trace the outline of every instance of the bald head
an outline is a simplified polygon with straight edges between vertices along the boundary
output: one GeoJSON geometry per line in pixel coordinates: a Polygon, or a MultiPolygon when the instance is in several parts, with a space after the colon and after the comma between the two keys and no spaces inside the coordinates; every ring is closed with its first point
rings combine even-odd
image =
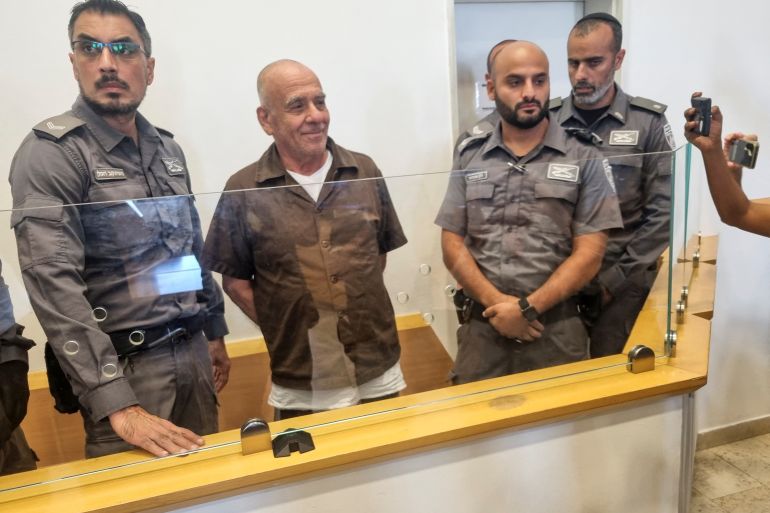
{"type": "Polygon", "coordinates": [[[498,52],[492,56],[491,77],[493,81],[502,68],[503,74],[505,70],[513,65],[517,66],[524,65],[530,66],[533,65],[538,66],[544,69],[547,73],[549,69],[549,63],[546,53],[537,45],[528,41],[512,41],[502,46],[498,52]]]}
{"type": "Polygon", "coordinates": [[[257,78],[257,90],[260,103],[263,107],[268,108],[270,103],[275,101],[276,95],[286,84],[298,79],[315,81],[320,88],[320,82],[314,72],[309,68],[300,62],[289,59],[282,59],[273,62],[264,67],[260,72],[257,78]]]}
{"type": "Polygon", "coordinates": [[[488,53],[486,62],[487,66],[487,71],[488,79],[491,72],[492,64],[496,56],[503,47],[510,43],[518,41],[514,39],[504,39],[499,42],[492,47],[488,53]]]}

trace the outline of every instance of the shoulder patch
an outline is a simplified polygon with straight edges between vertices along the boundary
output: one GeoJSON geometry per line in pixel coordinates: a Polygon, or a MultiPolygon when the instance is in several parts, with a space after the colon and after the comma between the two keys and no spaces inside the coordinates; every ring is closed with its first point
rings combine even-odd
{"type": "Polygon", "coordinates": [[[636,96],[638,97],[633,97],[630,101],[630,105],[637,107],[659,114],[663,114],[667,110],[667,105],[645,98],[636,96]]]}
{"type": "Polygon", "coordinates": [[[63,114],[46,119],[34,126],[33,130],[37,136],[55,140],[57,140],[76,128],[85,124],[85,122],[73,116],[67,114],[63,114]]]}
{"type": "Polygon", "coordinates": [[[562,98],[560,97],[556,97],[558,98],[552,98],[549,100],[548,107],[549,110],[554,110],[558,109],[562,106],[563,102],[562,98]]]}
{"type": "Polygon", "coordinates": [[[491,129],[490,131],[484,132],[477,135],[471,135],[462,140],[457,146],[457,153],[459,154],[463,152],[467,148],[477,142],[485,141],[489,138],[492,133],[491,129]]]}
{"type": "Polygon", "coordinates": [[[167,130],[159,127],[155,127],[157,131],[161,134],[169,137],[173,139],[174,138],[174,134],[167,130]]]}

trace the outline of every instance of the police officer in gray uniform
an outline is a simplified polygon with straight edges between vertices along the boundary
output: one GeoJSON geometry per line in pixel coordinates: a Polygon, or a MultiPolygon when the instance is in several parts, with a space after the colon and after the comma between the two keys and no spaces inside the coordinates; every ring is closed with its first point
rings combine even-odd
{"type": "Polygon", "coordinates": [[[492,79],[487,88],[501,117],[493,131],[469,138],[459,145],[453,173],[436,223],[442,227],[442,246],[445,263],[468,298],[463,304],[466,322],[458,329],[458,351],[454,371],[454,383],[463,383],[588,358],[588,338],[572,296],[598,272],[606,243],[606,230],[622,225],[608,167],[593,147],[573,138],[548,117],[549,79],[547,57],[540,48],[529,42],[520,41],[506,45],[494,58],[492,79]]]}
{"type": "Polygon", "coordinates": [[[170,132],[153,127],[137,110],[154,75],[150,36],[141,17],[116,0],[91,0],[74,6],[68,27],[72,50],[70,58],[81,93],[69,112],[40,122],[23,141],[12,162],[10,178],[15,211],[12,216],[24,282],[33,307],[52,348],[79,401],[86,432],[86,456],[93,457],[139,446],[158,456],[195,449],[204,442],[200,435],[217,431],[216,390],[225,384],[229,365],[223,339],[226,331],[221,290],[197,262],[203,245],[199,218],[190,196],[190,178],[183,153],[170,132]]]}
{"type": "Polygon", "coordinates": [[[20,425],[26,414],[29,395],[29,388],[27,379],[28,363],[27,351],[35,344],[22,335],[24,327],[16,323],[8,288],[2,276],[2,264],[0,260],[0,475],[36,469],[37,457],[28,445],[20,425]]]}
{"type": "Polygon", "coordinates": [[[625,53],[622,48],[622,29],[618,20],[606,13],[593,13],[579,20],[570,32],[568,43],[568,64],[572,90],[571,97],[550,101],[551,117],[562,126],[593,142],[609,161],[612,168],[624,226],[610,232],[606,255],[597,279],[585,292],[582,306],[589,325],[592,357],[616,354],[622,351],[634,322],[645,301],[654,280],[658,258],[668,244],[670,209],[671,150],[675,147],[673,136],[664,114],[667,106],[644,98],[628,96],[614,81],[614,72],[620,69],[625,53]]]}

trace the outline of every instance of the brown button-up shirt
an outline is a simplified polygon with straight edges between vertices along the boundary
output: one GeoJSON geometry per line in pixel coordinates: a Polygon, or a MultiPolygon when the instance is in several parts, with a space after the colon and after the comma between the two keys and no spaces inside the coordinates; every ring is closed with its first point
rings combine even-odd
{"type": "Polygon", "coordinates": [[[355,366],[355,382],[362,384],[380,375],[396,363],[400,354],[393,309],[383,281],[381,255],[402,246],[406,241],[381,173],[369,157],[346,150],[329,139],[328,146],[333,160],[317,203],[286,172],[274,144],[257,161],[231,176],[217,207],[204,247],[203,262],[207,268],[231,277],[253,281],[256,312],[271,358],[272,380],[279,385],[297,389],[332,388],[348,382],[313,383],[312,356],[307,331],[317,323],[319,309],[336,311],[338,315],[338,335],[347,355],[355,366]]]}

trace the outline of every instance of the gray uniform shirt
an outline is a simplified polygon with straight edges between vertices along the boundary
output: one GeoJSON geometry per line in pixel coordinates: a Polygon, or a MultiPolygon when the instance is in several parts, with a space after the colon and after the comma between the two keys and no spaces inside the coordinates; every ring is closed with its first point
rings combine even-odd
{"type": "Polygon", "coordinates": [[[563,100],[552,100],[550,104],[551,116],[563,127],[588,128],[604,140],[597,148],[609,160],[613,173],[624,227],[610,231],[607,249],[598,281],[613,294],[629,276],[653,267],[668,243],[670,211],[671,179],[671,151],[674,146],[674,139],[664,114],[666,106],[646,99],[627,95],[616,85],[616,96],[606,112],[589,127],[574,109],[571,96],[563,100]]]}
{"type": "Polygon", "coordinates": [[[500,120],[493,131],[464,140],[459,146],[447,192],[436,221],[442,228],[465,237],[465,243],[483,274],[501,292],[523,297],[538,289],[571,253],[573,237],[621,226],[620,216],[611,181],[611,172],[599,153],[591,147],[571,137],[557,124],[551,121],[542,143],[527,155],[519,159],[503,144],[500,120]]]}
{"type": "Polygon", "coordinates": [[[198,215],[190,196],[190,181],[184,155],[170,133],[157,129],[138,113],[136,118],[140,148],[128,137],[114,130],[79,98],[68,113],[40,122],[24,140],[12,161],[10,177],[15,210],[10,221],[16,233],[21,269],[30,301],[76,395],[94,421],[125,407],[138,403],[118,363],[117,355],[106,332],[156,326],[198,314],[202,309],[207,315],[204,329],[209,340],[226,334],[222,293],[209,274],[197,264],[203,243],[198,215]],[[99,323],[92,314],[95,307],[103,307],[107,317],[99,323]],[[173,278],[184,275],[187,283],[176,283],[173,278]]]}

